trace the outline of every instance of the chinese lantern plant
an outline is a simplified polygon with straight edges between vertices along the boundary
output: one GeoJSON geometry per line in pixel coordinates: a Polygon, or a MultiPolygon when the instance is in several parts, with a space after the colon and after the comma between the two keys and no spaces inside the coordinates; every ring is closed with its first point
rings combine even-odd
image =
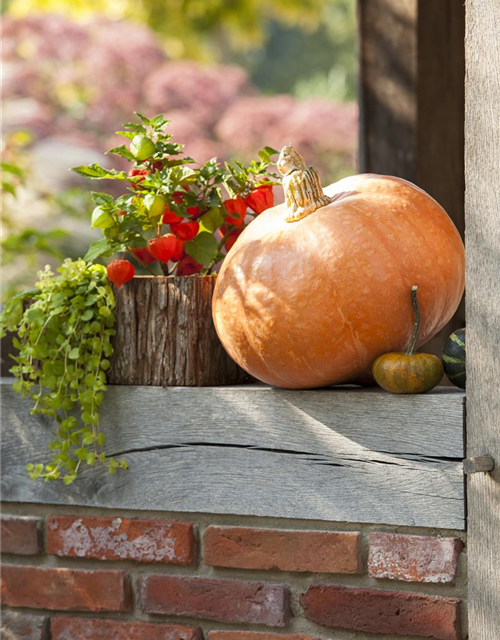
{"type": "Polygon", "coordinates": [[[93,198],[96,206],[92,214],[92,227],[100,230],[103,237],[92,243],[85,257],[90,262],[103,258],[114,258],[107,266],[108,279],[117,286],[117,334],[114,340],[115,352],[109,373],[110,382],[117,384],[179,385],[184,386],[229,384],[249,381],[249,376],[231,360],[219,342],[211,319],[211,302],[215,281],[214,273],[249,222],[273,204],[273,185],[278,184],[276,175],[270,171],[272,157],[276,152],[268,146],[259,152],[259,159],[246,165],[236,160],[222,163],[215,158],[198,167],[167,132],[168,121],[161,114],[151,120],[138,113],[138,122],[128,122],[118,134],[130,141],[108,151],[129,161],[132,165],[129,171],[108,170],[96,164],[73,168],[76,173],[94,180],[115,180],[123,182],[124,193],[117,198],[103,192],[93,192],[93,198]],[[145,351],[137,346],[146,344],[152,346],[145,351]],[[136,270],[148,276],[135,277],[136,270]]]}
{"type": "Polygon", "coordinates": [[[235,160],[221,164],[215,157],[200,167],[189,167],[195,160],[183,154],[183,145],[173,142],[166,129],[169,123],[161,114],[151,120],[138,113],[139,122],[129,122],[117,134],[129,139],[129,143],[111,149],[108,153],[123,157],[133,165],[128,172],[105,169],[97,164],[77,167],[72,170],[81,175],[94,180],[116,180],[124,182],[126,193],[115,199],[109,194],[98,192],[92,194],[96,207],[92,214],[92,227],[102,230],[103,238],[92,243],[85,257],[89,261],[128,253],[127,259],[152,275],[209,275],[221,261],[239,234],[253,218],[274,204],[272,186],[277,183],[275,174],[269,171],[272,156],[277,152],[269,146],[259,152],[259,160],[246,165],[235,160]]]}

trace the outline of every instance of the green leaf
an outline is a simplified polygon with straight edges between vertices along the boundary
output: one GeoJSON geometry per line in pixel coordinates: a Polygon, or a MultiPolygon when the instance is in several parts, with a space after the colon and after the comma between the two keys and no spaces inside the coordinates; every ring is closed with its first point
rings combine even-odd
{"type": "Polygon", "coordinates": [[[114,207],[114,200],[112,196],[106,193],[98,192],[91,192],[91,196],[95,204],[99,206],[105,205],[109,205],[110,207],[114,207]]]}
{"type": "Polygon", "coordinates": [[[200,232],[206,231],[212,233],[221,226],[225,222],[218,207],[212,207],[199,219],[200,227],[200,232]]]}
{"type": "Polygon", "coordinates": [[[113,169],[107,170],[95,163],[94,164],[75,167],[70,170],[84,177],[91,179],[110,179],[129,180],[124,172],[119,172],[113,169]]]}
{"type": "Polygon", "coordinates": [[[85,447],[81,447],[79,448],[74,450],[75,455],[76,455],[79,460],[85,460],[89,452],[88,451],[85,447]]]}
{"type": "Polygon", "coordinates": [[[107,151],[106,154],[113,154],[124,158],[133,162],[135,161],[135,157],[129,150],[125,145],[121,145],[117,147],[115,147],[107,151]]]}
{"type": "Polygon", "coordinates": [[[139,133],[146,133],[147,131],[146,127],[138,123],[134,122],[128,122],[123,124],[123,127],[132,131],[132,132],[139,133]]]}
{"type": "Polygon", "coordinates": [[[88,262],[93,262],[99,257],[107,257],[111,256],[114,252],[114,248],[106,238],[100,239],[91,243],[88,250],[83,259],[88,262]]]}
{"type": "MultiPolygon", "coordinates": [[[[130,139],[130,140],[134,138],[136,134],[136,132],[132,131],[116,131],[115,134],[130,139]]],[[[144,127],[141,127],[141,132],[145,132],[145,131],[144,127]]],[[[136,125],[139,126],[141,125],[136,125]]]]}
{"type": "Polygon", "coordinates": [[[215,238],[211,233],[205,232],[201,232],[192,240],[185,244],[185,252],[189,255],[198,263],[204,265],[208,265],[216,258],[218,251],[217,242],[215,238]]]}
{"type": "Polygon", "coordinates": [[[196,171],[191,168],[183,165],[173,166],[170,172],[170,178],[174,184],[184,184],[196,181],[196,171]]]}
{"type": "Polygon", "coordinates": [[[2,181],[2,191],[6,193],[9,193],[15,196],[16,194],[16,187],[12,184],[10,182],[2,181]]]}
{"type": "Polygon", "coordinates": [[[163,114],[159,114],[151,119],[151,125],[156,128],[161,128],[170,123],[170,121],[166,119],[165,118],[163,114]]]}
{"type": "Polygon", "coordinates": [[[41,325],[45,321],[45,317],[43,312],[42,309],[35,307],[31,307],[27,312],[27,317],[30,322],[41,325]]]}
{"type": "Polygon", "coordinates": [[[150,124],[151,126],[151,121],[146,117],[145,116],[138,112],[134,112],[136,116],[137,116],[141,119],[143,123],[149,126],[150,124]]]}
{"type": "Polygon", "coordinates": [[[72,360],[76,360],[79,358],[80,354],[79,348],[77,347],[73,347],[68,354],[68,358],[72,360]]]}
{"type": "Polygon", "coordinates": [[[258,155],[262,162],[266,163],[270,163],[272,159],[272,156],[279,154],[279,151],[269,146],[266,146],[258,152],[258,155]]]}
{"type": "Polygon", "coordinates": [[[20,167],[16,165],[11,163],[1,162],[0,165],[2,172],[4,172],[16,175],[20,177],[22,177],[25,175],[25,171],[20,167]]]}

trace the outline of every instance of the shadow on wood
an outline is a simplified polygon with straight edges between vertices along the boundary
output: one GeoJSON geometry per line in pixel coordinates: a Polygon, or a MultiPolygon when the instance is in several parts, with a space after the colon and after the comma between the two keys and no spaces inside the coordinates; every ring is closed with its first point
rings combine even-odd
{"type": "Polygon", "coordinates": [[[16,396],[9,385],[3,385],[4,437],[2,456],[3,494],[5,501],[84,505],[117,508],[236,514],[338,521],[381,523],[459,529],[464,529],[463,434],[463,393],[452,390],[417,396],[396,397],[375,389],[330,389],[314,391],[291,391],[262,386],[203,388],[111,387],[101,410],[109,455],[126,456],[131,469],[112,476],[97,468],[88,469],[69,487],[29,480],[23,465],[42,459],[46,444],[46,423],[29,415],[29,403],[16,396]]]}

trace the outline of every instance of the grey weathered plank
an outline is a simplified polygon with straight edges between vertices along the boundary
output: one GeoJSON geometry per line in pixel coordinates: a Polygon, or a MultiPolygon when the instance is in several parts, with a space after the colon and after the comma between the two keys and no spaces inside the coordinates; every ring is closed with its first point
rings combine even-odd
{"type": "Polygon", "coordinates": [[[111,476],[93,469],[68,488],[55,483],[33,483],[24,472],[25,462],[41,460],[46,449],[47,427],[40,418],[29,415],[29,403],[19,398],[8,384],[2,384],[3,431],[2,456],[3,500],[125,508],[237,514],[452,528],[464,527],[462,393],[450,390],[419,396],[395,396],[373,389],[333,389],[313,391],[290,391],[255,385],[205,388],[110,387],[102,411],[102,424],[106,431],[108,454],[127,456],[131,470],[111,476]]]}
{"type": "Polygon", "coordinates": [[[469,629],[471,640],[498,640],[500,636],[500,411],[500,200],[499,170],[500,160],[500,3],[496,0],[466,0],[467,27],[466,36],[466,123],[465,130],[466,184],[467,310],[467,452],[469,457],[490,454],[497,463],[492,473],[475,473],[468,476],[468,529],[469,629]]]}

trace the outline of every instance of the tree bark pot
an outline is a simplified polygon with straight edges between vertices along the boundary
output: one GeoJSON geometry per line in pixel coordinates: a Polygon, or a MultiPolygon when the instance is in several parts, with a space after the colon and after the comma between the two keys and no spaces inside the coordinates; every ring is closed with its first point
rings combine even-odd
{"type": "Polygon", "coordinates": [[[114,350],[108,375],[108,383],[118,385],[182,386],[215,386],[248,383],[253,379],[228,356],[218,338],[213,324],[211,308],[216,276],[204,276],[195,275],[182,277],[168,276],[137,276],[115,291],[116,301],[115,313],[117,318],[114,350]]]}

